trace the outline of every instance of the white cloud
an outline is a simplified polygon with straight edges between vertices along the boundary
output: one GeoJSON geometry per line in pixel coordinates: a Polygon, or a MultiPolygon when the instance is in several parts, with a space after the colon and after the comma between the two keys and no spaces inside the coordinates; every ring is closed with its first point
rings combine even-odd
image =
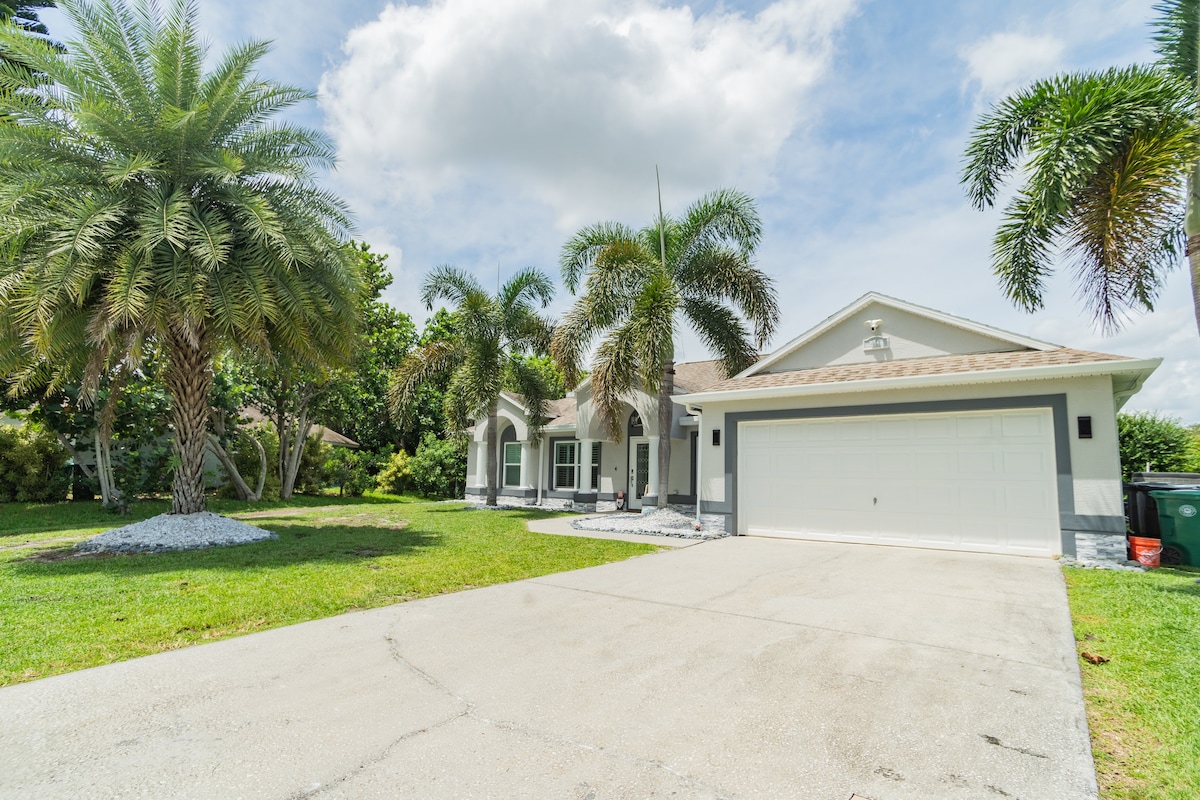
{"type": "Polygon", "coordinates": [[[779,0],[753,16],[723,9],[704,14],[647,0],[436,0],[428,5],[389,5],[378,18],[351,31],[344,44],[344,61],[324,76],[322,105],[339,144],[342,180],[382,202],[430,203],[440,196],[477,185],[490,195],[492,187],[504,187],[510,202],[519,197],[549,205],[559,226],[570,227],[627,208],[632,186],[651,196],[653,165],[663,167],[666,198],[691,199],[695,194],[733,181],[745,185],[764,182],[777,153],[805,116],[804,96],[830,60],[832,34],[852,9],[852,0],[779,0]]]}
{"type": "Polygon", "coordinates": [[[967,64],[969,82],[978,83],[980,94],[986,99],[1006,94],[1024,83],[1050,75],[1061,68],[1066,45],[1063,40],[1049,34],[1035,35],[1012,32],[999,32],[979,40],[961,49],[960,56],[967,64]]]}

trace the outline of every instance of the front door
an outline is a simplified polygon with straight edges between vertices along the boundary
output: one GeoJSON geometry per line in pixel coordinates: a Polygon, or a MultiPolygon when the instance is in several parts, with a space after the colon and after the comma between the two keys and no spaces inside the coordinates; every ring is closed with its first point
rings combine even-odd
{"type": "Polygon", "coordinates": [[[649,480],[650,454],[650,441],[646,438],[630,438],[629,479],[629,485],[627,491],[629,509],[642,509],[642,499],[645,494],[649,480]]]}

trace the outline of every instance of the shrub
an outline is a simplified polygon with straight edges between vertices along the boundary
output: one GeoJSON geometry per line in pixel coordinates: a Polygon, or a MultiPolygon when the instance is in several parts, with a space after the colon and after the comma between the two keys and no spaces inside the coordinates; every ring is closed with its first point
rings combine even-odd
{"type": "Polygon", "coordinates": [[[339,486],[339,495],[352,496],[360,496],[373,485],[372,468],[376,466],[373,454],[341,447],[334,447],[325,467],[326,476],[330,484],[339,486]]]}
{"type": "Polygon", "coordinates": [[[67,466],[68,456],[54,434],[38,425],[26,424],[19,427],[9,426],[0,428],[0,502],[55,502],[65,500],[71,484],[72,470],[67,466]]]}
{"type": "Polygon", "coordinates": [[[456,438],[442,440],[437,438],[431,433],[427,433],[411,459],[410,469],[414,486],[422,494],[428,497],[460,498],[465,490],[466,470],[466,442],[456,438]]]}
{"type": "Polygon", "coordinates": [[[1152,471],[1157,472],[1186,472],[1196,468],[1198,450],[1194,435],[1176,419],[1160,415],[1156,412],[1139,412],[1130,414],[1117,414],[1122,479],[1129,480],[1134,472],[1152,471]]]}
{"type": "Polygon", "coordinates": [[[412,486],[413,481],[411,471],[412,459],[405,450],[400,450],[390,456],[376,478],[376,489],[381,492],[393,494],[402,494],[408,491],[412,486]]]}
{"type": "Polygon", "coordinates": [[[329,483],[325,470],[325,465],[329,458],[331,447],[323,442],[319,435],[314,434],[309,436],[302,455],[297,473],[294,489],[298,493],[314,495],[319,495],[324,487],[329,483]]]}

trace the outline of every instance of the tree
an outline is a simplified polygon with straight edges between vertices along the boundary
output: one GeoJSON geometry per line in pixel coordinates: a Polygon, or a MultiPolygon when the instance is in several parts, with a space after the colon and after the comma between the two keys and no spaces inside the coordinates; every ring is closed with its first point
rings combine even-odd
{"type": "Polygon", "coordinates": [[[718,190],[698,200],[678,219],[663,216],[638,232],[612,221],[583,228],[564,247],[560,262],[565,283],[573,293],[582,286],[583,292],[556,331],[550,352],[572,386],[579,377],[582,361],[597,337],[604,337],[595,353],[591,377],[594,400],[613,439],[620,441],[623,398],[638,385],[658,394],[658,500],[664,507],[668,498],[675,338],[678,323],[687,323],[720,360],[727,376],[751,366],[778,322],[779,310],[772,280],[753,265],[752,257],[761,237],[761,223],[752,198],[735,190],[718,190]]]}
{"type": "Polygon", "coordinates": [[[14,26],[29,34],[44,36],[48,35],[48,30],[38,17],[36,9],[52,8],[55,4],[54,0],[0,0],[0,20],[11,21],[14,26]]]}
{"type": "Polygon", "coordinates": [[[394,373],[390,399],[393,412],[399,420],[409,415],[423,383],[439,376],[449,376],[444,405],[447,433],[461,431],[471,420],[486,417],[487,505],[496,505],[498,398],[504,388],[522,395],[530,412],[530,435],[536,442],[547,419],[547,401],[549,390],[540,371],[527,364],[523,355],[545,352],[552,334],[553,322],[537,313],[553,300],[554,286],[546,275],[532,268],[520,271],[500,287],[496,295],[489,295],[474,277],[452,266],[439,266],[426,277],[422,287],[422,300],[430,310],[435,300],[444,299],[454,306],[456,335],[449,339],[433,339],[408,356],[394,373]]]}
{"type": "Polygon", "coordinates": [[[0,373],[14,375],[17,387],[44,380],[53,387],[69,382],[83,352],[85,398],[108,365],[125,362],[135,369],[145,353],[161,349],[173,431],[172,513],[193,513],[204,509],[203,455],[206,446],[213,357],[227,347],[319,365],[348,357],[361,290],[357,264],[343,245],[348,221],[342,201],[316,185],[314,170],[332,163],[335,148],[323,135],[274,119],[280,111],[315,96],[310,92],[265,80],[254,71],[269,45],[252,41],[229,50],[207,70],[196,2],[177,0],[164,10],[149,0],[63,0],[60,5],[80,37],[63,51],[27,35],[11,23],[0,26],[0,49],[42,78],[11,68],[0,71],[0,112],[17,123],[0,126],[0,358],[0,373]]]}
{"type": "MultiPolygon", "coordinates": [[[[386,266],[387,255],[372,252],[366,243],[353,246],[362,266],[365,288],[360,315],[362,334],[352,365],[338,371],[327,390],[318,414],[319,421],[356,441],[365,450],[376,453],[400,446],[405,442],[405,433],[390,416],[387,405],[388,377],[417,344],[418,336],[412,318],[381,300],[382,292],[394,281],[386,266]]],[[[419,434],[408,438],[414,451],[420,440],[419,434]]]]}
{"type": "Polygon", "coordinates": [[[963,179],[972,202],[979,210],[993,206],[1006,178],[1021,169],[1025,179],[1006,209],[993,245],[993,268],[1007,297],[1028,312],[1044,307],[1045,279],[1052,273],[1056,246],[1072,259],[1078,288],[1091,314],[1107,332],[1119,328],[1128,310],[1152,310],[1167,271],[1177,263],[1187,232],[1197,323],[1200,327],[1200,216],[1195,175],[1200,159],[1200,128],[1197,124],[1197,24],[1200,0],[1173,0],[1159,5],[1158,40],[1162,60],[1156,65],[1063,75],[1037,82],[1005,99],[979,120],[967,148],[963,179]]]}
{"type": "Polygon", "coordinates": [[[1192,432],[1177,420],[1154,412],[1122,413],[1117,416],[1122,479],[1129,481],[1133,472],[1186,472],[1194,469],[1199,454],[1196,439],[1192,432]]]}

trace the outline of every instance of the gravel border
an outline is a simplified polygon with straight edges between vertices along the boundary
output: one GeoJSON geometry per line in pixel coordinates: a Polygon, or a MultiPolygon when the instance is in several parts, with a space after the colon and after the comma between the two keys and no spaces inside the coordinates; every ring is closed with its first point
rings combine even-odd
{"type": "Polygon", "coordinates": [[[279,538],[275,533],[211,512],[201,512],[188,515],[163,514],[100,534],[77,545],[77,549],[82,553],[121,552],[128,553],[178,551],[252,543],[279,538]]]}
{"type": "Polygon", "coordinates": [[[703,523],[697,531],[695,519],[670,509],[657,509],[645,514],[636,514],[625,512],[616,512],[599,516],[593,516],[571,521],[571,526],[578,530],[629,533],[672,537],[684,539],[705,540],[724,538],[730,535],[724,528],[710,523],[703,523]]]}
{"type": "Polygon", "coordinates": [[[1104,560],[1081,560],[1068,556],[1064,556],[1059,558],[1059,562],[1062,566],[1074,568],[1140,572],[1144,572],[1148,569],[1136,561],[1126,560],[1122,561],[1104,560]]]}

